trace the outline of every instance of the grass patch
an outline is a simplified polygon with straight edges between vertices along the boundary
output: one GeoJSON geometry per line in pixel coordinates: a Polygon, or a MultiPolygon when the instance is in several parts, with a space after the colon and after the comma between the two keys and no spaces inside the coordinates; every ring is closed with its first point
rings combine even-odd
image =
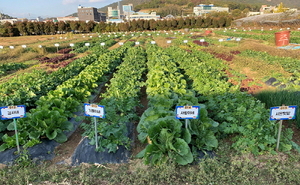
{"type": "Polygon", "coordinates": [[[272,76],[275,71],[277,72],[275,73],[280,73],[283,77],[288,78],[291,76],[288,72],[284,71],[284,70],[280,65],[276,64],[271,65],[266,63],[261,60],[254,59],[241,56],[236,56],[233,61],[234,68],[238,71],[242,72],[244,68],[248,68],[254,73],[255,73],[256,78],[262,79],[267,76],[272,76]]]}
{"type": "Polygon", "coordinates": [[[261,101],[266,104],[266,108],[268,108],[276,106],[280,106],[283,104],[288,106],[291,105],[298,105],[298,107],[296,115],[297,126],[300,128],[300,112],[299,108],[300,104],[300,91],[296,91],[280,90],[273,91],[269,90],[265,91],[262,91],[256,94],[255,93],[255,97],[261,101]]]}
{"type": "Polygon", "coordinates": [[[34,185],[47,184],[88,184],[92,185],[104,184],[108,185],[113,184],[188,184],[269,184],[300,184],[300,164],[299,166],[300,155],[291,153],[290,155],[281,154],[277,155],[267,155],[255,157],[249,154],[245,155],[239,155],[234,153],[225,142],[219,147],[216,158],[207,158],[203,159],[197,164],[182,166],[171,163],[167,163],[159,166],[145,166],[141,160],[134,159],[127,164],[82,164],[79,166],[53,165],[49,163],[25,165],[23,163],[5,167],[0,172],[0,184],[4,184],[25,185],[30,184],[34,185]]]}

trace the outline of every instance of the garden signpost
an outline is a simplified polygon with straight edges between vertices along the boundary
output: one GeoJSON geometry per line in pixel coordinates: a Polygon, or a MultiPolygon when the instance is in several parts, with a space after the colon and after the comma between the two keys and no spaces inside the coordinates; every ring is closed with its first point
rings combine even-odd
{"type": "Polygon", "coordinates": [[[92,104],[85,103],[84,106],[84,115],[87,116],[94,117],[95,130],[95,134],[96,150],[98,147],[98,141],[97,126],[97,122],[96,118],[98,117],[99,118],[105,118],[105,110],[104,106],[100,105],[92,104]]]}
{"type": "Polygon", "coordinates": [[[200,106],[176,106],[176,119],[185,119],[185,126],[186,130],[188,128],[188,124],[187,119],[199,119],[199,114],[200,106]]]}
{"type": "Polygon", "coordinates": [[[14,126],[16,138],[16,141],[18,153],[20,153],[20,150],[18,138],[17,126],[16,119],[18,118],[22,118],[26,117],[26,112],[25,105],[18,105],[16,106],[10,106],[0,107],[0,111],[1,117],[2,120],[13,119],[14,126]]]}
{"type": "Polygon", "coordinates": [[[58,49],[60,45],[57,43],[53,45],[57,48],[57,53],[58,51],[58,49]]]}
{"type": "Polygon", "coordinates": [[[277,142],[276,151],[278,152],[280,140],[280,138],[282,127],[282,121],[284,120],[288,120],[295,119],[296,115],[296,112],[297,106],[286,106],[282,105],[284,106],[275,107],[271,107],[270,116],[270,120],[279,120],[279,126],[277,142]]]}
{"type": "Polygon", "coordinates": [[[74,43],[70,43],[70,46],[72,49],[73,52],[74,43]]]}

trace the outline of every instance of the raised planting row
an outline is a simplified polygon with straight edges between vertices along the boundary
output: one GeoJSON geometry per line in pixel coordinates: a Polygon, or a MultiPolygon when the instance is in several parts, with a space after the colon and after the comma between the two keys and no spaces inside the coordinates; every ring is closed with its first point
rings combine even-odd
{"type": "Polygon", "coordinates": [[[29,67],[30,66],[22,63],[8,63],[6,64],[0,64],[0,78],[1,76],[5,76],[5,75],[9,73],[7,72],[15,71],[29,67]]]}
{"type": "MultiPolygon", "coordinates": [[[[250,95],[239,91],[237,88],[229,88],[227,79],[223,77],[224,73],[219,71],[223,71],[224,67],[221,60],[213,58],[210,54],[197,50],[193,50],[189,53],[183,50],[176,48],[172,49],[170,53],[173,53],[173,57],[178,58],[178,54],[184,57],[179,58],[178,62],[185,73],[193,82],[193,86],[196,92],[205,96],[201,98],[207,106],[209,113],[209,117],[220,123],[219,128],[219,138],[231,136],[234,136],[232,140],[233,142],[232,147],[241,152],[250,152],[254,154],[261,154],[265,152],[270,152],[275,153],[277,132],[278,125],[273,121],[269,121],[270,112],[268,108],[265,108],[264,104],[250,95]],[[211,86],[211,91],[206,90],[205,86],[211,86]],[[211,77],[203,76],[203,74],[210,74],[211,77]],[[211,65],[213,70],[208,70],[209,68],[211,65]],[[197,84],[202,81],[202,84],[197,84]],[[214,85],[219,84],[219,87],[214,85]],[[225,86],[221,84],[227,84],[225,86]]],[[[292,131],[289,129],[285,129],[280,145],[280,151],[289,151],[292,147],[291,143],[292,131]]]]}
{"type": "MultiPolygon", "coordinates": [[[[113,76],[105,92],[99,95],[101,99],[100,104],[105,106],[106,117],[104,119],[100,119],[98,123],[97,130],[100,135],[98,138],[99,147],[95,150],[100,151],[115,152],[121,146],[125,146],[128,150],[131,143],[128,132],[133,132],[127,129],[128,126],[138,119],[135,108],[139,106],[140,92],[141,87],[144,86],[143,79],[143,75],[146,69],[146,64],[145,51],[141,46],[133,47],[134,42],[126,42],[123,47],[125,46],[130,47],[125,54],[122,64],[117,67],[117,71],[113,75],[113,76]]],[[[88,136],[91,140],[90,144],[95,144],[95,137],[93,124],[82,123],[82,127],[85,131],[83,135],[88,136]]]]}
{"type": "Polygon", "coordinates": [[[113,37],[109,37],[105,35],[102,36],[98,38],[93,38],[91,42],[85,42],[87,41],[79,42],[75,43],[73,47],[71,48],[74,50],[69,53],[83,53],[90,49],[96,47],[97,49],[99,45],[100,46],[101,42],[102,43],[106,44],[101,46],[103,47],[107,47],[114,45],[116,42],[113,37]]]}
{"type": "MultiPolygon", "coordinates": [[[[54,139],[59,142],[63,142],[67,140],[64,130],[71,130],[74,126],[68,122],[68,118],[73,117],[73,113],[77,110],[79,104],[87,100],[94,88],[97,87],[101,80],[104,80],[103,75],[109,72],[120,63],[120,59],[123,51],[116,50],[109,52],[98,45],[98,50],[94,53],[75,61],[85,67],[84,70],[79,70],[80,66],[76,66],[79,68],[74,68],[73,71],[77,71],[79,74],[65,80],[61,85],[57,84],[56,89],[47,91],[47,96],[41,96],[35,104],[38,107],[30,110],[26,118],[18,119],[19,131],[19,139],[20,145],[24,145],[26,148],[32,146],[40,142],[40,138],[46,137],[51,140],[54,139]]],[[[15,136],[8,136],[6,133],[2,138],[4,143],[0,147],[1,151],[15,146],[15,136]]],[[[9,123],[2,123],[3,129],[13,130],[13,124],[8,122],[9,123]]],[[[64,72],[68,74],[68,71],[64,72]]],[[[60,75],[64,77],[64,74],[60,75]]]]}
{"type": "MultiPolygon", "coordinates": [[[[27,106],[27,111],[32,108],[36,106],[35,102],[42,96],[47,94],[49,91],[54,90],[57,86],[61,84],[65,81],[77,75],[90,64],[94,62],[96,58],[107,51],[108,44],[103,48],[102,46],[97,53],[95,50],[96,54],[87,56],[76,60],[69,64],[65,67],[53,72],[50,75],[43,71],[38,71],[36,70],[31,73],[22,74],[16,77],[5,83],[0,84],[0,106],[21,105],[27,106]]],[[[3,132],[5,132],[10,121],[4,120],[5,121],[0,120],[0,141],[2,141],[3,132]]]]}
{"type": "MultiPolygon", "coordinates": [[[[63,82],[72,77],[78,74],[87,66],[92,63],[91,56],[87,56],[86,58],[76,60],[67,66],[49,74],[43,71],[33,71],[32,73],[28,73],[16,76],[16,77],[5,83],[0,84],[0,106],[17,105],[23,104],[29,107],[34,106],[34,102],[41,96],[45,94],[49,91],[55,88],[63,82]]],[[[98,56],[99,55],[107,50],[104,49],[111,46],[107,44],[103,49],[104,50],[99,50],[98,56]]]]}
{"type": "Polygon", "coordinates": [[[193,52],[188,52],[175,46],[167,49],[168,53],[180,64],[179,68],[185,69],[185,73],[193,82],[191,86],[194,90],[198,91],[201,95],[220,94],[224,93],[232,89],[236,90],[239,87],[233,87],[231,83],[228,82],[228,78],[226,75],[225,71],[228,67],[223,61],[216,58],[212,55],[208,53],[203,51],[191,50],[193,52]]]}
{"type": "Polygon", "coordinates": [[[58,64],[60,62],[74,57],[76,55],[72,53],[73,54],[63,54],[63,55],[51,58],[45,57],[39,59],[39,62],[43,64],[46,63],[58,64]]]}
{"type": "Polygon", "coordinates": [[[184,77],[180,72],[174,59],[164,52],[162,48],[160,48],[155,45],[147,45],[147,63],[148,71],[146,85],[147,89],[146,90],[149,101],[148,106],[149,107],[143,114],[138,125],[137,130],[139,134],[138,139],[144,143],[148,143],[145,149],[138,154],[138,157],[144,158],[146,164],[161,164],[170,160],[182,165],[185,165],[193,162],[196,158],[198,150],[205,149],[212,150],[218,146],[218,141],[214,135],[215,129],[219,124],[207,117],[207,112],[204,105],[200,105],[200,119],[196,119],[189,121],[185,124],[178,119],[175,119],[175,107],[183,105],[199,105],[198,101],[193,91],[187,88],[187,83],[184,77]]]}

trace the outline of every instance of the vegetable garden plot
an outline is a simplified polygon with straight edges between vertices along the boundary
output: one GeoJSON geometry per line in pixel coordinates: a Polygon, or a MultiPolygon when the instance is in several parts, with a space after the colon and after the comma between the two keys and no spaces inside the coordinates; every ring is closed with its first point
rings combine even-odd
{"type": "Polygon", "coordinates": [[[3,76],[7,75],[9,72],[16,71],[22,69],[24,69],[30,66],[22,63],[9,63],[7,64],[0,64],[0,77],[3,76]]]}
{"type": "MultiPolygon", "coordinates": [[[[102,151],[108,148],[108,152],[116,152],[118,145],[125,145],[129,150],[130,141],[128,138],[127,133],[126,124],[131,123],[137,118],[135,111],[135,107],[139,106],[139,101],[138,103],[140,89],[143,85],[143,81],[142,76],[145,70],[145,53],[142,48],[138,46],[137,47],[129,48],[124,57],[121,65],[116,68],[119,69],[115,72],[113,78],[111,79],[106,92],[100,95],[101,99],[100,104],[106,106],[106,118],[99,120],[98,129],[100,136],[99,140],[100,146],[95,150],[102,151]]],[[[93,132],[93,125],[83,124],[82,126],[85,131],[84,135],[88,136],[92,140],[91,144],[95,144],[95,140],[93,132]]],[[[132,43],[128,46],[132,47],[132,43]]]]}
{"type": "Polygon", "coordinates": [[[299,71],[300,60],[295,58],[287,57],[273,56],[265,52],[246,50],[247,51],[243,51],[240,55],[242,56],[249,57],[261,60],[263,62],[269,64],[276,64],[282,67],[283,69],[291,74],[291,77],[287,79],[285,78],[276,77],[276,83],[270,84],[272,85],[276,85],[276,86],[280,85],[284,85],[284,87],[294,89],[296,89],[300,87],[300,69],[299,71]]]}
{"type": "MultiPolygon", "coordinates": [[[[158,164],[171,160],[182,165],[191,163],[197,159],[198,150],[213,150],[218,147],[218,139],[232,135],[236,136],[232,146],[239,152],[251,152],[255,154],[262,154],[266,152],[274,152],[274,138],[277,132],[275,123],[268,120],[268,112],[259,101],[244,93],[238,92],[238,87],[228,82],[225,71],[227,66],[220,60],[208,53],[194,49],[189,42],[181,48],[190,49],[190,53],[180,48],[171,47],[164,49],[153,44],[145,44],[146,51],[140,46],[133,47],[134,42],[128,42],[119,48],[100,56],[90,55],[91,58],[98,58],[97,62],[85,68],[84,72],[58,86],[56,90],[50,92],[37,102],[38,107],[30,113],[30,117],[37,112],[41,115],[56,115],[55,111],[62,115],[60,123],[72,116],[72,108],[87,100],[94,88],[99,83],[104,81],[102,74],[110,72],[117,66],[117,70],[114,74],[106,93],[101,94],[99,103],[108,108],[108,119],[100,121],[98,126],[100,147],[96,149],[94,159],[88,159],[81,162],[98,162],[103,154],[122,153],[126,162],[130,155],[128,150],[132,139],[129,134],[132,129],[127,130],[132,121],[138,120],[135,108],[139,105],[139,96],[141,87],[145,86],[149,101],[148,108],[139,120],[138,129],[140,142],[149,143],[138,156],[144,158],[145,162],[151,164],[158,164]],[[174,113],[175,107],[181,105],[200,105],[200,120],[188,120],[186,126],[183,121],[177,120],[174,113]],[[143,82],[145,73],[148,81],[143,82]]],[[[92,126],[84,123],[85,134],[91,138],[82,142],[83,146],[93,151],[95,140],[92,126]]],[[[289,151],[291,147],[290,137],[292,133],[288,129],[284,135],[280,148],[281,151],[289,151]]],[[[46,129],[50,138],[60,141],[66,140],[61,133],[62,128],[55,128],[54,130],[46,129]]],[[[141,45],[150,42],[152,38],[142,39],[141,45]]],[[[45,134],[31,132],[31,138],[45,134]]],[[[79,164],[80,162],[77,157],[73,157],[73,164],[79,164]]],[[[175,44],[182,45],[181,38],[175,44]]],[[[29,124],[23,122],[22,127],[29,124]]],[[[112,159],[103,161],[107,163],[112,159]]],[[[44,118],[40,120],[49,121],[44,118]]],[[[69,127],[67,122],[65,127],[69,127]]],[[[80,147],[76,150],[80,152],[80,147]]]]}
{"type": "Polygon", "coordinates": [[[207,113],[204,105],[200,105],[200,120],[189,120],[188,126],[184,128],[182,122],[175,118],[174,111],[175,105],[198,105],[198,100],[195,96],[193,90],[187,88],[187,85],[183,75],[179,72],[173,57],[168,56],[161,48],[154,46],[147,46],[148,71],[146,84],[147,90],[146,90],[149,100],[148,108],[142,116],[137,129],[139,134],[138,137],[141,142],[149,142],[145,149],[138,154],[138,157],[144,158],[146,164],[160,164],[173,159],[177,164],[185,165],[194,161],[193,155],[199,150],[204,149],[210,150],[218,146],[218,142],[214,135],[218,123],[207,117],[207,113]],[[204,129],[206,133],[202,132],[204,129]]]}
{"type": "MultiPolygon", "coordinates": [[[[262,153],[267,151],[275,153],[276,135],[277,129],[276,125],[273,121],[269,121],[269,110],[264,108],[262,103],[251,96],[238,91],[239,89],[217,86],[215,88],[211,87],[211,91],[205,91],[204,86],[219,84],[224,84],[228,83],[226,78],[222,78],[220,71],[222,71],[222,66],[221,61],[213,58],[207,59],[209,54],[205,54],[198,51],[194,51],[191,54],[177,48],[177,51],[169,52],[175,55],[180,55],[184,56],[178,60],[181,65],[180,66],[185,70],[187,75],[192,79],[195,85],[204,80],[207,80],[202,84],[194,87],[197,92],[205,95],[202,99],[207,106],[211,117],[212,118],[220,123],[218,134],[222,135],[225,134],[238,134],[235,138],[236,142],[232,145],[237,151],[250,152],[256,154],[262,153]],[[209,75],[211,76],[202,78],[202,75],[213,74],[215,73],[220,75],[209,75]],[[190,67],[191,60],[194,64],[194,68],[190,67]],[[213,72],[206,71],[210,68],[213,72]],[[209,65],[206,67],[201,67],[201,66],[209,65]],[[199,67],[195,67],[198,63],[199,67]],[[213,91],[215,89],[218,91],[213,91]]],[[[282,151],[290,151],[292,146],[290,139],[292,135],[291,130],[287,129],[284,138],[282,139],[281,148],[282,151]]],[[[170,48],[174,50],[176,48],[170,48]]]]}
{"type": "Polygon", "coordinates": [[[100,104],[105,106],[106,110],[106,118],[99,120],[97,128],[99,135],[98,139],[99,147],[95,149],[95,138],[93,125],[84,123],[81,126],[85,131],[83,135],[88,136],[88,138],[84,138],[76,150],[72,157],[72,164],[79,164],[83,162],[112,163],[127,162],[130,155],[130,144],[132,143],[133,127],[133,123],[137,118],[135,109],[139,104],[139,95],[141,87],[144,85],[142,76],[145,72],[145,64],[146,62],[144,49],[140,46],[132,47],[133,42],[128,42],[123,45],[129,48],[124,53],[125,55],[120,66],[116,67],[119,69],[115,72],[105,93],[100,94],[100,104]],[[82,148],[87,149],[86,153],[90,153],[87,157],[82,154],[82,148]]]}
{"type": "MultiPolygon", "coordinates": [[[[36,109],[31,109],[26,118],[18,121],[20,136],[20,144],[27,148],[40,142],[39,139],[45,136],[49,139],[54,139],[59,142],[64,142],[67,138],[63,131],[72,129],[73,125],[68,122],[68,118],[73,117],[73,112],[76,112],[79,103],[85,100],[89,96],[92,89],[96,87],[101,80],[103,74],[110,72],[111,68],[120,60],[114,61],[116,60],[111,61],[103,60],[101,58],[110,56],[104,54],[106,50],[100,48],[96,54],[90,55],[84,58],[80,59],[78,64],[85,64],[81,66],[87,66],[79,75],[71,79],[65,81],[54,90],[48,92],[47,96],[43,96],[34,104],[38,105],[36,109]]],[[[5,143],[1,145],[1,151],[14,146],[15,137],[5,135],[3,142],[5,143]]],[[[77,71],[82,70],[79,68],[73,68],[73,71],[77,71]]]]}

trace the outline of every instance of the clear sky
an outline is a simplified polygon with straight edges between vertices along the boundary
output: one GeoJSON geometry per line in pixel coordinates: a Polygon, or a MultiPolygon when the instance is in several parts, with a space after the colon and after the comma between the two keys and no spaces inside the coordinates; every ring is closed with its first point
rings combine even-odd
{"type": "Polygon", "coordinates": [[[61,17],[69,15],[76,12],[79,5],[86,7],[90,7],[101,8],[105,6],[118,1],[119,0],[0,0],[0,13],[4,13],[13,17],[22,18],[29,18],[34,19],[40,16],[44,18],[49,17],[61,17]]]}

